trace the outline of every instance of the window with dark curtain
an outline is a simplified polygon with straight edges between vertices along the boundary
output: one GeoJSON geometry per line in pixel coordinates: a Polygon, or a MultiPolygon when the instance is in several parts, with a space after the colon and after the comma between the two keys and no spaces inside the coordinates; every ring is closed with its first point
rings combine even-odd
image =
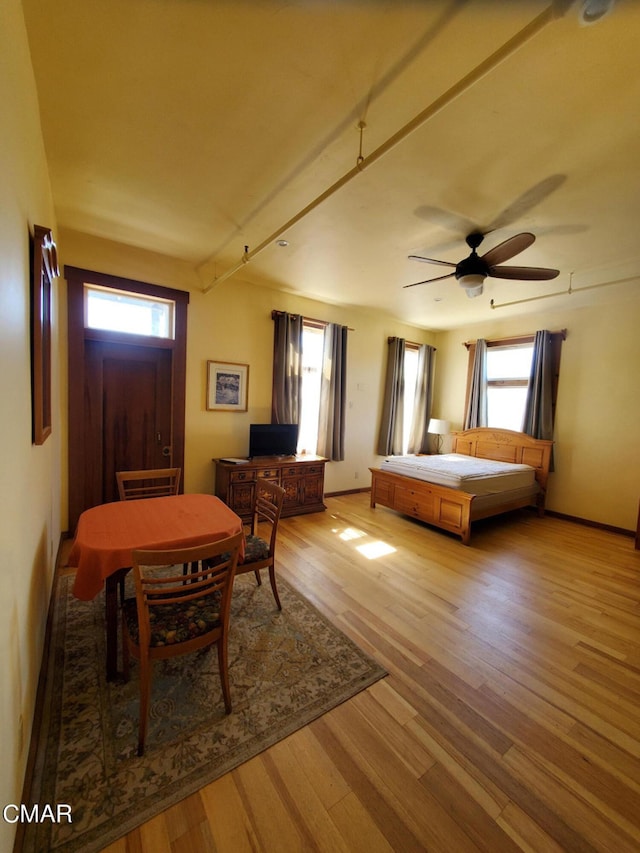
{"type": "Polygon", "coordinates": [[[566,329],[555,333],[543,330],[533,335],[525,335],[502,339],[480,340],[465,344],[469,352],[467,387],[465,406],[465,428],[480,426],[493,426],[497,428],[514,428],[538,438],[552,439],[558,388],[560,360],[562,342],[566,337],[566,329]],[[512,352],[514,361],[523,348],[527,349],[531,357],[530,366],[521,377],[499,379],[487,374],[486,360],[492,351],[512,352]],[[506,408],[517,407],[517,412],[509,411],[504,423],[500,421],[500,406],[487,406],[487,393],[503,393],[507,399],[506,408]],[[507,395],[516,390],[521,392],[510,400],[507,395]]]}
{"type": "Polygon", "coordinates": [[[304,413],[305,418],[314,417],[317,421],[317,447],[305,447],[305,451],[317,453],[333,461],[344,460],[346,404],[347,337],[348,327],[307,318],[282,312],[275,311],[271,313],[274,321],[274,352],[272,406],[272,422],[277,423],[294,423],[300,425],[304,413]],[[323,342],[319,394],[313,393],[313,400],[303,399],[304,379],[304,331],[306,327],[323,330],[323,342]]]}
{"type": "Polygon", "coordinates": [[[377,451],[379,455],[401,455],[405,453],[429,453],[428,423],[431,415],[434,359],[436,350],[432,346],[411,343],[402,338],[393,337],[388,339],[388,353],[382,414],[377,451]],[[406,363],[408,349],[418,354],[415,375],[411,381],[411,387],[408,387],[406,363]]]}

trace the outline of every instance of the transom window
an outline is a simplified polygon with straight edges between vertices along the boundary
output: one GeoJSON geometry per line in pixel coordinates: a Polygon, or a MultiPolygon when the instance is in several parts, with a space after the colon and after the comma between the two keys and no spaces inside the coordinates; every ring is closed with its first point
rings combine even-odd
{"type": "Polygon", "coordinates": [[[84,284],[85,327],[94,329],[168,339],[175,339],[175,302],[91,284],[84,284]]]}

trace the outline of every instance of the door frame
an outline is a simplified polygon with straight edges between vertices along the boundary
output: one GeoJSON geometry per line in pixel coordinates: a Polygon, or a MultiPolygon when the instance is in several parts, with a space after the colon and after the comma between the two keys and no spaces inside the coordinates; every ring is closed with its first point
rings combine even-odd
{"type": "Polygon", "coordinates": [[[79,516],[86,507],[85,485],[86,455],[84,431],[85,344],[88,339],[99,339],[115,343],[172,349],[172,466],[184,469],[186,374],[186,352],[188,292],[66,265],[63,272],[67,281],[68,339],[68,505],[70,531],[74,530],[79,516]],[[85,283],[175,301],[175,339],[164,339],[85,328],[84,291],[85,283]]]}

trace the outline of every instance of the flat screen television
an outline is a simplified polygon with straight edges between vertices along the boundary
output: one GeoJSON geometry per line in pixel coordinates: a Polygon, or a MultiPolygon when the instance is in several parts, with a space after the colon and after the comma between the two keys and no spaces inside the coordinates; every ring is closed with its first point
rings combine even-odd
{"type": "Polygon", "coordinates": [[[298,435],[298,424],[250,424],[249,457],[270,456],[290,456],[296,454],[298,435]]]}

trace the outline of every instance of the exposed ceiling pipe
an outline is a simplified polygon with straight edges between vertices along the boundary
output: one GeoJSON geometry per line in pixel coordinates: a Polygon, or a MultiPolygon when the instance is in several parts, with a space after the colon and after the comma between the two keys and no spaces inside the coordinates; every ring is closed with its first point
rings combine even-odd
{"type": "MultiPolygon", "coordinates": [[[[474,68],[411,120],[367,157],[359,156],[355,166],[321,194],[249,252],[246,246],[240,261],[203,288],[203,293],[207,293],[235,274],[256,256],[326,200],[407,138],[412,133],[482,79],[512,55],[536,35],[550,22],[558,16],[558,9],[551,5],[503,45],[474,68]]],[[[359,126],[362,133],[362,122],[359,126]]]]}
{"type": "Polygon", "coordinates": [[[497,309],[560,296],[564,296],[591,290],[598,289],[612,285],[621,284],[638,280],[639,276],[637,275],[628,276],[616,279],[576,288],[572,287],[573,273],[571,273],[568,289],[563,291],[542,294],[538,296],[521,299],[503,303],[495,303],[493,299],[490,302],[491,309],[497,309]]]}

